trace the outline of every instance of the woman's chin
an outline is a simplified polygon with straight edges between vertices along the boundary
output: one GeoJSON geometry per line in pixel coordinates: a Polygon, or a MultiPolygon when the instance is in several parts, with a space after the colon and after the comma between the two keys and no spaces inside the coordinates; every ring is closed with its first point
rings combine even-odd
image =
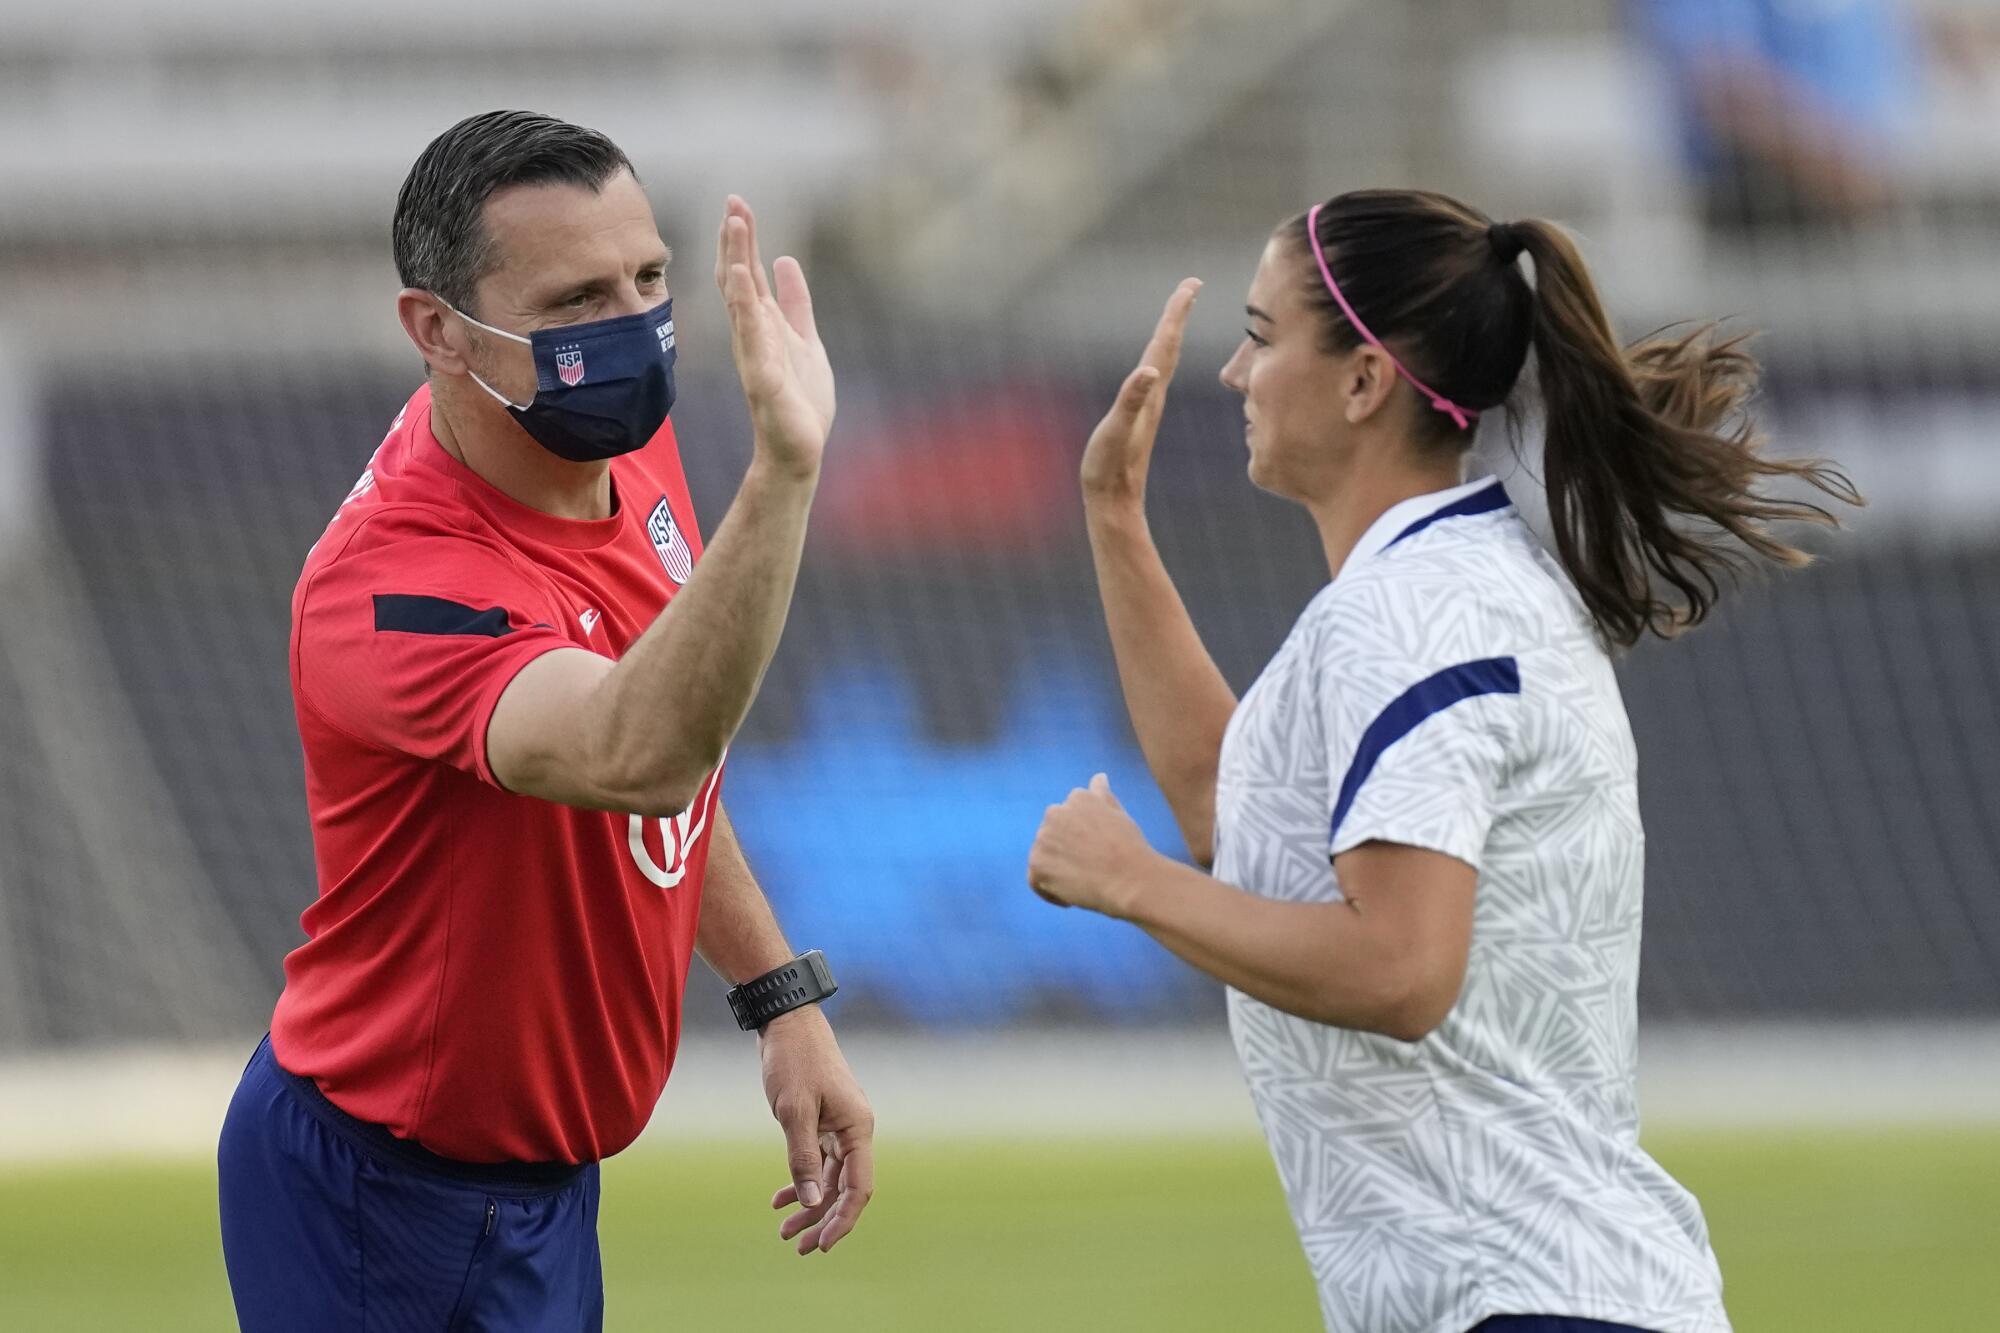
{"type": "Polygon", "coordinates": [[[1302,502],[1293,478],[1288,478],[1282,468],[1273,468],[1269,460],[1253,449],[1246,465],[1246,474],[1249,481],[1260,490],[1277,497],[1298,502],[1302,502]]]}
{"type": "Polygon", "coordinates": [[[1246,474],[1249,481],[1260,489],[1275,494],[1281,493],[1273,487],[1272,482],[1258,454],[1253,449],[1246,463],[1246,474]]]}

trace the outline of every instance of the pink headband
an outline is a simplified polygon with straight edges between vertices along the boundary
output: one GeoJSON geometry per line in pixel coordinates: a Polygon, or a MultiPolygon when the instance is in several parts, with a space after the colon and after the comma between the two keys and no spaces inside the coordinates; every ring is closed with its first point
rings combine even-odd
{"type": "Polygon", "coordinates": [[[1476,410],[1460,407],[1419,380],[1397,360],[1361,320],[1341,292],[1329,268],[1317,235],[1316,220],[1322,205],[1314,205],[1307,215],[1307,230],[1311,248],[1326,286],[1348,320],[1364,340],[1379,350],[1386,356],[1397,373],[1428,399],[1432,408],[1448,414],[1461,430],[1469,428],[1478,415],[1476,410]]]}

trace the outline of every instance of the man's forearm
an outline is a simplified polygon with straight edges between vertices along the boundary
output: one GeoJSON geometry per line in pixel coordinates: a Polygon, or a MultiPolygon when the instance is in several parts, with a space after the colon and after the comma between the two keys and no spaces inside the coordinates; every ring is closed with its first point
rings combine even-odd
{"type": "Polygon", "coordinates": [[[794,956],[761,889],[755,881],[725,811],[718,805],[709,851],[696,944],[702,959],[732,986],[787,963],[794,956]]]}
{"type": "Polygon", "coordinates": [[[817,473],[802,476],[753,462],[731,507],[688,582],[606,676],[592,698],[584,720],[590,748],[625,788],[663,790],[689,799],[709,771],[715,767],[746,714],[782,634],[795,586],[817,473]]]}

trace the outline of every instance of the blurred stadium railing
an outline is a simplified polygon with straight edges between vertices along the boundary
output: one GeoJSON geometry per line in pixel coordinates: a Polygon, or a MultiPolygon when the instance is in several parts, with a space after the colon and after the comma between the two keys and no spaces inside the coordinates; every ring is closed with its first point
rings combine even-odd
{"type": "MultiPolygon", "coordinates": [[[[733,760],[729,803],[792,936],[836,958],[846,1023],[891,1028],[1212,1021],[1218,995],[1133,931],[1038,904],[1020,870],[1041,805],[1104,768],[1161,846],[1174,834],[1123,723],[1073,494],[1074,454],[1178,276],[1209,279],[1159,455],[1153,512],[1166,555],[1232,681],[1246,684],[1324,575],[1308,523],[1243,480],[1235,404],[1214,380],[1265,231],[1315,198],[1364,184],[1415,183],[1458,192],[1500,216],[1553,215],[1577,225],[1628,330],[1725,313],[1762,330],[1777,447],[1840,458],[1876,502],[1812,571],[1751,591],[1688,643],[1636,652],[1622,672],[1641,751],[1651,854],[1643,1006],[1651,1019],[1988,1020],[2000,1013],[2000,522],[2000,5],[1969,0],[1817,6],[1880,30],[1787,33],[1756,0],[1351,4],[1330,0],[1014,0],[560,6],[478,0],[279,8],[233,0],[88,0],[12,13],[0,72],[0,826],[0,1049],[241,1035],[264,1020],[313,884],[285,662],[288,596],[301,560],[418,376],[392,316],[387,226],[400,176],[429,137],[471,110],[523,104],[603,128],[631,152],[677,250],[684,379],[676,420],[701,513],[719,519],[748,448],[707,250],[722,194],[744,193],[780,249],[804,256],[842,382],[842,416],[791,629],[733,760]],[[1799,91],[1781,111],[1811,152],[1744,132],[1741,69],[1752,87],[1799,91]],[[1815,78],[1879,88],[1859,110],[1815,97],[1815,78]],[[1744,28],[1743,46],[1714,49],[1679,34],[1744,28]]],[[[1494,438],[1488,460],[1531,499],[1532,475],[1494,438]]]]}

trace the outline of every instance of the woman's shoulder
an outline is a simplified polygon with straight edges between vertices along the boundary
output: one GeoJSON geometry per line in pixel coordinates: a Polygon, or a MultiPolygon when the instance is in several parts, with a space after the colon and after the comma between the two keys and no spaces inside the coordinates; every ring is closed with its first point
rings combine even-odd
{"type": "Polygon", "coordinates": [[[1526,651],[1545,640],[1558,622],[1570,619],[1530,552],[1511,549],[1511,544],[1483,543],[1469,555],[1465,548],[1392,550],[1345,571],[1320,591],[1305,608],[1294,631],[1319,661],[1362,656],[1416,661],[1443,661],[1526,651]]]}

